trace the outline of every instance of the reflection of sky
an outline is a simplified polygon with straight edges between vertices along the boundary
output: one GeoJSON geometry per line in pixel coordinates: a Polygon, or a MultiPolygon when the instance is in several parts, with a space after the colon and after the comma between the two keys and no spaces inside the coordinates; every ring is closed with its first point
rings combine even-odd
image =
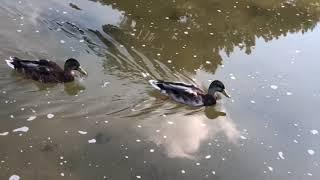
{"type": "MultiPolygon", "coordinates": [[[[210,137],[215,137],[220,134],[224,134],[231,143],[236,143],[239,136],[239,132],[231,118],[227,116],[220,116],[217,118],[212,120],[207,118],[203,111],[201,111],[195,114],[187,115],[176,113],[167,115],[160,120],[160,125],[156,123],[151,120],[145,121],[154,124],[149,126],[155,126],[159,127],[160,132],[157,133],[151,132],[148,135],[150,140],[160,146],[164,147],[168,156],[172,158],[176,157],[193,159],[196,158],[196,153],[199,149],[202,142],[206,140],[210,137]]],[[[220,109],[222,105],[219,107],[220,109]]]]}
{"type": "Polygon", "coordinates": [[[77,23],[81,24],[87,28],[99,29],[103,26],[101,25],[110,24],[118,26],[120,22],[123,18],[123,13],[106,5],[102,6],[98,3],[89,1],[79,1],[73,2],[61,0],[55,0],[48,2],[46,0],[44,5],[44,1],[35,2],[31,3],[26,2],[19,5],[17,7],[21,6],[28,9],[27,11],[23,10],[25,16],[27,16],[32,23],[36,24],[39,17],[44,19],[43,15],[48,16],[48,13],[55,13],[57,17],[60,17],[62,21],[64,17],[68,17],[71,12],[72,17],[78,21],[77,23]],[[78,10],[72,9],[69,5],[71,2],[83,10],[78,10]],[[51,5],[46,4],[51,3],[51,5]]]}

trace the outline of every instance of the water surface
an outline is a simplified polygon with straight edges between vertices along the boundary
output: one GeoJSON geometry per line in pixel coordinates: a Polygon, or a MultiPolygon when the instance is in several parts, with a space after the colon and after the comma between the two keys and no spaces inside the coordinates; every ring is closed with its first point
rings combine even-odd
{"type": "Polygon", "coordinates": [[[41,1],[37,0],[12,1],[4,0],[0,7],[0,107],[0,179],[8,179],[16,174],[23,179],[75,179],[79,180],[94,179],[222,179],[227,180],[270,179],[293,180],[320,178],[319,167],[320,156],[318,110],[320,103],[320,86],[318,82],[320,29],[318,23],[320,15],[320,3],[316,0],[267,1],[263,0],[248,1],[218,0],[197,1],[193,0],[153,1],[133,0],[129,1],[85,0],[74,1],[58,0],[41,1]],[[9,55],[29,59],[47,58],[63,65],[66,58],[75,57],[90,74],[87,78],[70,83],[53,85],[44,85],[26,79],[9,69],[4,61],[9,55]],[[197,85],[206,89],[214,78],[223,80],[233,99],[222,99],[215,107],[193,108],[182,106],[164,98],[148,84],[148,80],[156,78],[173,81],[181,81],[197,85]]]}

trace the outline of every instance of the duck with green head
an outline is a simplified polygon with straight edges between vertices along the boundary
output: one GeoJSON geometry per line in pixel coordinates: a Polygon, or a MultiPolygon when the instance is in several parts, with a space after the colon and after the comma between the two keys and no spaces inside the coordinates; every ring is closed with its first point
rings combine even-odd
{"type": "Polygon", "coordinates": [[[65,61],[64,69],[63,69],[58,65],[54,62],[48,60],[42,59],[37,61],[31,60],[23,60],[19,58],[15,57],[10,57],[10,60],[6,60],[7,63],[9,67],[16,70],[27,78],[44,83],[61,83],[74,81],[76,75],[73,71],[77,71],[84,75],[87,75],[87,72],[81,67],[79,62],[75,59],[71,58],[65,61]]]}

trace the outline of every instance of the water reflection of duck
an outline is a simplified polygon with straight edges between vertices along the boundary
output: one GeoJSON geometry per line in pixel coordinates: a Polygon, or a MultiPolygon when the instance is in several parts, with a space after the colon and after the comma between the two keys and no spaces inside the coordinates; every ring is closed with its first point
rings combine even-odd
{"type": "Polygon", "coordinates": [[[53,83],[66,82],[70,82],[74,80],[76,75],[75,76],[74,70],[78,71],[82,74],[87,75],[86,71],[82,69],[79,62],[75,59],[71,58],[66,61],[63,69],[60,67],[54,62],[42,59],[38,61],[27,60],[23,60],[16,57],[10,57],[10,60],[6,60],[8,66],[14,69],[23,74],[28,78],[44,83],[53,83]]]}
{"type": "Polygon", "coordinates": [[[167,82],[160,80],[149,80],[149,83],[155,88],[162,92],[161,93],[166,95],[168,96],[175,101],[184,104],[191,106],[208,106],[215,105],[217,100],[219,96],[218,96],[217,92],[219,92],[230,98],[230,95],[226,92],[224,84],[221,81],[217,80],[213,81],[210,85],[207,93],[195,86],[182,83],[171,82],[167,82]]]}

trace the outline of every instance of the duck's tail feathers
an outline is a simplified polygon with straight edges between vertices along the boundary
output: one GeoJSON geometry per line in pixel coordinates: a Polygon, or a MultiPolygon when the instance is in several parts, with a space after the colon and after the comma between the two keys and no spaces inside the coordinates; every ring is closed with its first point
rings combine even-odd
{"type": "Polygon", "coordinates": [[[158,86],[159,81],[157,80],[149,80],[149,82],[155,89],[160,90],[162,89],[158,86]]]}
{"type": "Polygon", "coordinates": [[[10,60],[5,60],[7,64],[10,68],[15,69],[15,67],[13,63],[14,63],[14,61],[15,57],[10,56],[9,59],[10,60]]]}

